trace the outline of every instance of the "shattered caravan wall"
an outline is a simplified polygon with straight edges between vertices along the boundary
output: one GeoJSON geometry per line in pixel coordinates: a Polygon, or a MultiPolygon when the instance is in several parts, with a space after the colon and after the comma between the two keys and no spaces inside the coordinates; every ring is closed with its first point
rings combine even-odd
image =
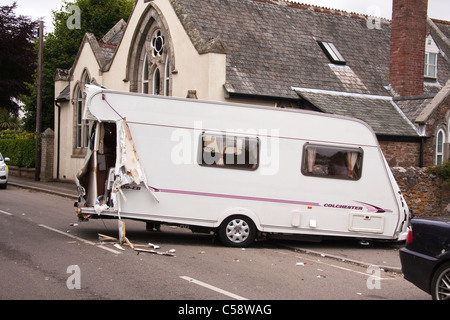
{"type": "Polygon", "coordinates": [[[408,205],[413,211],[416,216],[441,216],[443,215],[450,216],[450,186],[443,186],[443,179],[440,177],[426,172],[426,168],[412,167],[392,167],[391,169],[398,184],[402,191],[408,205]]]}

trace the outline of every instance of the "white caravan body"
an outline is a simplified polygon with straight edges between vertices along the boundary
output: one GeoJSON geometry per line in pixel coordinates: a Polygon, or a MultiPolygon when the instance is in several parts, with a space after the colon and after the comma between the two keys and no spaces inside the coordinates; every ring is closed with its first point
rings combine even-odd
{"type": "Polygon", "coordinates": [[[85,165],[75,176],[80,195],[76,213],[83,218],[109,217],[140,220],[160,224],[173,224],[187,226],[193,230],[216,231],[225,244],[235,246],[248,246],[258,234],[273,236],[338,236],[368,239],[401,240],[406,239],[409,211],[398,186],[385,160],[373,130],[361,120],[314,112],[223,103],[112,91],[93,86],[86,86],[86,108],[84,118],[91,121],[91,135],[85,165]]]}

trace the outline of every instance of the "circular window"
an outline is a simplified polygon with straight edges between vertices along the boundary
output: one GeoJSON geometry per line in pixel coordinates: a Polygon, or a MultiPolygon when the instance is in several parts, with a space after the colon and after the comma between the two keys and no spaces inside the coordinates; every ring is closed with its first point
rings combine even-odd
{"type": "Polygon", "coordinates": [[[157,30],[154,35],[151,42],[152,52],[153,57],[160,56],[163,54],[164,38],[162,35],[160,30],[157,30]]]}

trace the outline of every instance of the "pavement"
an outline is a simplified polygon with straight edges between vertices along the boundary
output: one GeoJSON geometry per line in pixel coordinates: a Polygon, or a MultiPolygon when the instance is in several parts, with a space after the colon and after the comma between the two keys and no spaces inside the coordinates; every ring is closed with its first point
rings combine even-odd
{"type": "Polygon", "coordinates": [[[36,181],[33,179],[23,177],[11,176],[11,174],[8,178],[8,185],[29,189],[36,191],[44,192],[54,194],[65,197],[72,198],[75,200],[78,198],[77,188],[74,182],[67,182],[51,181],[47,182],[41,181],[36,181]]]}
{"type": "MultiPolygon", "coordinates": [[[[367,243],[362,243],[353,239],[337,239],[332,240],[325,240],[321,242],[282,241],[281,243],[290,249],[299,253],[304,253],[315,256],[319,259],[324,257],[357,265],[364,267],[377,266],[388,272],[401,273],[401,265],[399,255],[399,249],[404,247],[404,242],[399,243],[395,243],[383,241],[371,241],[367,243]]],[[[52,181],[46,182],[22,177],[10,176],[8,184],[12,186],[33,190],[37,192],[43,192],[57,195],[75,200],[77,199],[77,189],[75,183],[52,181]]]]}

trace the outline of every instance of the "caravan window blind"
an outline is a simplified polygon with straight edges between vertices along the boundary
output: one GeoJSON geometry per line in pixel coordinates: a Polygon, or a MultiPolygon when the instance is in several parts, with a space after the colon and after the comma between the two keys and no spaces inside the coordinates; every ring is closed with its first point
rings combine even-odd
{"type": "Polygon", "coordinates": [[[309,176],[332,178],[351,180],[359,180],[361,177],[363,153],[361,148],[349,148],[333,146],[318,145],[310,144],[309,143],[304,146],[302,160],[302,166],[301,170],[304,175],[309,176]]]}

